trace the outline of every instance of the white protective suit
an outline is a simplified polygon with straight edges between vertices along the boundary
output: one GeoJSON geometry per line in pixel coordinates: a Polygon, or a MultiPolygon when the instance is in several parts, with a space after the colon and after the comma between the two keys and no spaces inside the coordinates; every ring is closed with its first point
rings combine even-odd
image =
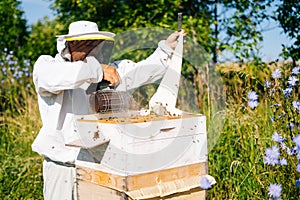
{"type": "MultiPolygon", "coordinates": [[[[43,55],[39,57],[34,66],[33,75],[34,82],[38,96],[38,102],[43,126],[42,127],[32,146],[33,151],[52,160],[67,163],[74,163],[80,148],[64,146],[67,143],[79,139],[76,130],[76,126],[75,119],[80,115],[88,114],[92,113],[88,102],[89,96],[86,92],[87,87],[92,83],[102,82],[103,73],[99,63],[94,57],[87,57],[85,62],[83,61],[71,62],[62,57],[62,52],[65,47],[65,40],[58,38],[57,47],[59,53],[54,57],[47,55],[43,55]]],[[[173,51],[164,41],[159,41],[158,48],[148,58],[139,62],[135,63],[129,60],[118,61],[110,64],[116,67],[122,81],[116,90],[129,90],[160,79],[164,75],[173,51]]]]}

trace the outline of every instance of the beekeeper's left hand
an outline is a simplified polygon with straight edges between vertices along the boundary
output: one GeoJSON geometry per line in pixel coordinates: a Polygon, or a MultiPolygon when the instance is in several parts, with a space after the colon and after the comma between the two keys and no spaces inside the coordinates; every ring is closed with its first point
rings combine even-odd
{"type": "Polygon", "coordinates": [[[174,50],[176,47],[178,42],[178,38],[180,34],[183,34],[183,36],[186,36],[186,32],[183,30],[179,31],[177,31],[171,34],[166,40],[166,44],[171,48],[174,50]]]}

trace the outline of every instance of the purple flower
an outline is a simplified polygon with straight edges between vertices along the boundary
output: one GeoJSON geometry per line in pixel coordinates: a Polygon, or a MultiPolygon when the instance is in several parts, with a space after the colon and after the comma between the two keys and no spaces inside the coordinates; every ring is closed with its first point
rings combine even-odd
{"type": "Polygon", "coordinates": [[[270,82],[267,80],[266,79],[264,86],[269,89],[271,86],[272,85],[271,82],[270,82]]]}
{"type": "Polygon", "coordinates": [[[297,66],[292,69],[292,74],[297,75],[299,74],[300,68],[299,66],[297,66]]]}
{"type": "Polygon", "coordinates": [[[282,143],[284,139],[283,138],[278,132],[274,132],[273,136],[272,134],[272,138],[275,142],[279,143],[282,143]]]}
{"type": "Polygon", "coordinates": [[[281,184],[270,184],[268,191],[269,196],[275,198],[280,198],[281,194],[282,188],[281,184]]]}
{"type": "Polygon", "coordinates": [[[299,80],[296,76],[291,76],[288,78],[288,82],[291,86],[295,86],[296,84],[299,80]]]}
{"type": "Polygon", "coordinates": [[[248,99],[254,101],[256,101],[258,98],[258,96],[256,92],[254,91],[252,91],[248,93],[248,99]]]}
{"type": "Polygon", "coordinates": [[[281,78],[281,73],[280,69],[276,69],[272,72],[272,76],[274,79],[279,78],[277,79],[281,78]]]}
{"type": "Polygon", "coordinates": [[[200,183],[199,183],[201,188],[205,190],[212,188],[211,187],[211,183],[209,179],[205,176],[201,178],[200,183]]]}

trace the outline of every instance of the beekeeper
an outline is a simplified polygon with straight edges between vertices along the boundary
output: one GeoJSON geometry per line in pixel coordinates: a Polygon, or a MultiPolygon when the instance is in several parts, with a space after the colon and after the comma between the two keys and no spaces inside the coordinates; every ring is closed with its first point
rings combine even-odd
{"type": "Polygon", "coordinates": [[[103,64],[106,63],[114,43],[114,34],[110,32],[99,31],[96,23],[88,21],[77,21],[70,24],[68,35],[61,35],[57,37],[57,47],[58,53],[54,58],[49,55],[44,55],[40,56],[34,65],[33,75],[33,79],[38,96],[38,103],[43,126],[32,145],[32,150],[44,157],[43,168],[43,174],[44,186],[43,193],[45,199],[76,199],[76,175],[74,162],[79,151],[79,148],[67,146],[65,144],[78,138],[75,120],[75,115],[89,114],[91,111],[87,101],[89,94],[87,90],[91,85],[105,80],[110,86],[120,90],[136,88],[142,85],[153,82],[161,78],[167,69],[173,51],[176,46],[179,34],[185,34],[184,31],[175,32],[166,39],[158,43],[158,48],[146,59],[136,63],[129,60],[123,60],[108,64],[103,64]]]}

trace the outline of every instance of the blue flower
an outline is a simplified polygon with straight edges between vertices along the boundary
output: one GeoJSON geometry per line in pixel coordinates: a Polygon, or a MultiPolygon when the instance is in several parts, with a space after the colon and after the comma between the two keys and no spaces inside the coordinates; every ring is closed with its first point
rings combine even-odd
{"type": "Polygon", "coordinates": [[[273,157],[264,156],[264,164],[274,166],[277,164],[279,164],[279,160],[277,159],[271,158],[273,157]]]}
{"type": "Polygon", "coordinates": [[[292,104],[294,108],[296,108],[299,113],[300,113],[300,102],[296,101],[293,101],[292,104]]]}
{"type": "Polygon", "coordinates": [[[273,158],[278,158],[280,154],[279,149],[277,146],[273,146],[270,148],[268,148],[265,150],[266,156],[273,158]]]}
{"type": "Polygon", "coordinates": [[[297,75],[299,74],[300,68],[299,66],[297,66],[292,69],[292,74],[297,75]]]}
{"type": "Polygon", "coordinates": [[[276,69],[272,72],[272,76],[275,80],[277,77],[277,79],[281,78],[281,73],[280,69],[276,69]]]}
{"type": "Polygon", "coordinates": [[[297,186],[295,187],[300,187],[300,179],[297,179],[295,185],[297,186]]]}
{"type": "Polygon", "coordinates": [[[271,104],[270,108],[273,107],[278,107],[282,105],[277,103],[272,105],[271,104]]]}
{"type": "Polygon", "coordinates": [[[279,165],[284,166],[288,165],[287,164],[287,160],[284,158],[283,158],[279,160],[279,165]]]}
{"type": "Polygon", "coordinates": [[[296,76],[291,76],[288,78],[288,82],[291,86],[295,86],[296,84],[299,80],[296,76]]]}
{"type": "Polygon", "coordinates": [[[285,96],[285,97],[289,97],[292,92],[292,87],[289,87],[285,89],[284,88],[283,92],[285,96]]]}
{"type": "Polygon", "coordinates": [[[294,130],[295,125],[293,123],[289,123],[289,125],[288,125],[291,130],[294,130]]]}
{"type": "Polygon", "coordinates": [[[296,167],[297,172],[300,172],[300,164],[298,163],[296,167]]]}
{"type": "Polygon", "coordinates": [[[276,119],[274,116],[270,118],[271,122],[274,122],[276,119]]]}
{"type": "Polygon", "coordinates": [[[266,79],[264,86],[269,89],[271,86],[272,85],[271,82],[270,82],[267,80],[266,79]]]}
{"type": "Polygon", "coordinates": [[[202,177],[199,184],[202,189],[206,190],[211,188],[211,183],[209,179],[205,176],[203,177],[202,177]]]}
{"type": "Polygon", "coordinates": [[[248,106],[253,109],[257,107],[258,106],[258,102],[254,100],[250,100],[249,102],[248,100],[248,106]]]}
{"type": "Polygon", "coordinates": [[[295,146],[294,148],[290,148],[292,149],[288,148],[287,147],[286,151],[289,156],[295,155],[297,153],[297,149],[295,146]]]}
{"type": "Polygon", "coordinates": [[[273,136],[272,134],[272,138],[275,142],[279,143],[282,143],[284,139],[283,138],[278,132],[274,132],[273,136]]]}
{"type": "Polygon", "coordinates": [[[270,165],[275,166],[273,165],[279,164],[279,158],[280,154],[279,149],[277,146],[272,146],[271,148],[267,148],[265,151],[264,164],[270,165]]]}
{"type": "Polygon", "coordinates": [[[296,135],[298,136],[293,137],[293,142],[298,146],[296,147],[300,147],[300,134],[296,135]]]}
{"type": "Polygon", "coordinates": [[[248,93],[248,99],[251,100],[257,100],[258,98],[258,96],[256,92],[254,91],[252,91],[248,93]]]}
{"type": "Polygon", "coordinates": [[[270,197],[276,198],[280,198],[281,194],[282,188],[281,184],[276,184],[277,183],[273,184],[270,184],[268,191],[269,191],[268,193],[270,197]]]}

